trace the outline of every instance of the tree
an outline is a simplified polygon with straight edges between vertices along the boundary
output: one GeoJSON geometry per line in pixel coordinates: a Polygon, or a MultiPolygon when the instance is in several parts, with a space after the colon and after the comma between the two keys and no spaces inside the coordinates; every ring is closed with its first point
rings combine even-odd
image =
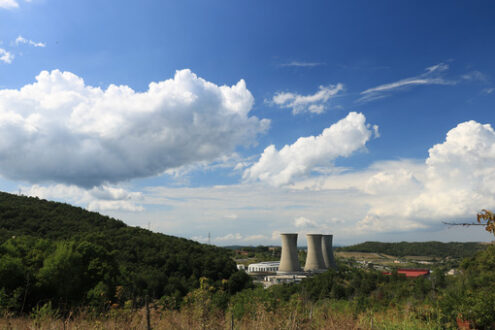
{"type": "Polygon", "coordinates": [[[477,215],[477,223],[460,223],[442,222],[445,224],[455,226],[485,226],[485,230],[495,235],[495,213],[485,209],[481,210],[477,215]]]}
{"type": "Polygon", "coordinates": [[[67,300],[75,300],[81,296],[81,276],[84,271],[82,261],[82,257],[79,253],[75,251],[75,246],[74,242],[59,242],[55,251],[44,260],[43,267],[39,270],[38,275],[39,282],[49,295],[53,297],[62,298],[67,302],[67,300]]]}
{"type": "Polygon", "coordinates": [[[484,209],[479,213],[477,214],[477,218],[478,224],[484,225],[485,226],[485,230],[495,235],[495,214],[488,210],[484,209]]]}

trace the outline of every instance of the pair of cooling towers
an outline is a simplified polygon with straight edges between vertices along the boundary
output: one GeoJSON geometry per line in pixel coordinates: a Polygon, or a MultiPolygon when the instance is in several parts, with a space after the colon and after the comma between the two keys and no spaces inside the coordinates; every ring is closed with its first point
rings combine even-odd
{"type": "MultiPolygon", "coordinates": [[[[305,272],[322,272],[330,268],[336,269],[336,265],[334,260],[332,243],[333,235],[311,234],[307,234],[307,252],[306,261],[304,269],[305,272]]],[[[297,273],[302,271],[298,259],[297,241],[298,233],[287,233],[281,234],[282,240],[282,244],[281,259],[279,269],[277,273],[282,274],[297,273]]]]}

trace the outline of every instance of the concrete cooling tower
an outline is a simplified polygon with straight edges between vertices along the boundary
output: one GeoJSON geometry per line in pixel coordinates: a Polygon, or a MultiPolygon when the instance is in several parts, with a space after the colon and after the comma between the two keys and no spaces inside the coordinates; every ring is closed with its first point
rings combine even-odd
{"type": "Polygon", "coordinates": [[[324,271],[326,269],[325,264],[322,253],[322,234],[307,234],[307,254],[305,267],[304,269],[305,271],[318,272],[324,271]]]}
{"type": "Polygon", "coordinates": [[[298,258],[297,241],[298,234],[294,233],[288,233],[286,234],[281,234],[282,242],[282,247],[280,264],[277,273],[278,274],[296,273],[301,271],[298,258]]]}
{"type": "Polygon", "coordinates": [[[326,268],[337,269],[337,267],[334,259],[333,248],[333,235],[322,235],[322,252],[325,265],[326,268]]]}

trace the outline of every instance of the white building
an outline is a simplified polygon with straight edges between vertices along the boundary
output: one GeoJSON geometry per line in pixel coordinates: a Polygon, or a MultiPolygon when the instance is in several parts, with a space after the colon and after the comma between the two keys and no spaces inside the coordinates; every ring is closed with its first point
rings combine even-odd
{"type": "Polygon", "coordinates": [[[267,261],[269,262],[264,262],[256,263],[248,265],[248,269],[247,272],[250,273],[260,273],[273,272],[277,272],[279,267],[280,263],[279,261],[267,261]]]}
{"type": "Polygon", "coordinates": [[[263,284],[264,288],[267,288],[273,285],[281,284],[286,283],[300,283],[303,279],[307,278],[307,275],[277,275],[273,276],[265,276],[262,282],[261,283],[263,284]]]}

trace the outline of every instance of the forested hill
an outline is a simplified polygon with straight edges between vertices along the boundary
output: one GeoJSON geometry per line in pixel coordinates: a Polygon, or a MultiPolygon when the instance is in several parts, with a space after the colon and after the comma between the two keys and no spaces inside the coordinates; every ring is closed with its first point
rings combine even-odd
{"type": "Polygon", "coordinates": [[[444,258],[450,256],[450,257],[459,258],[471,257],[478,251],[483,250],[487,245],[476,242],[468,242],[464,243],[460,242],[454,242],[444,243],[435,241],[425,242],[396,242],[392,243],[374,242],[369,241],[360,244],[344,247],[337,248],[336,251],[363,252],[381,253],[399,257],[408,256],[426,256],[444,258]]]}
{"type": "Polygon", "coordinates": [[[184,239],[152,232],[144,229],[128,226],[121,221],[66,204],[0,192],[0,305],[9,303],[13,309],[19,309],[22,303],[24,309],[31,307],[41,301],[52,301],[57,304],[90,304],[94,300],[108,300],[120,302],[136,299],[146,293],[156,298],[166,296],[178,300],[192,289],[198,287],[200,277],[208,277],[212,283],[221,283],[221,279],[229,279],[236,271],[235,263],[230,259],[228,250],[184,239]]]}

